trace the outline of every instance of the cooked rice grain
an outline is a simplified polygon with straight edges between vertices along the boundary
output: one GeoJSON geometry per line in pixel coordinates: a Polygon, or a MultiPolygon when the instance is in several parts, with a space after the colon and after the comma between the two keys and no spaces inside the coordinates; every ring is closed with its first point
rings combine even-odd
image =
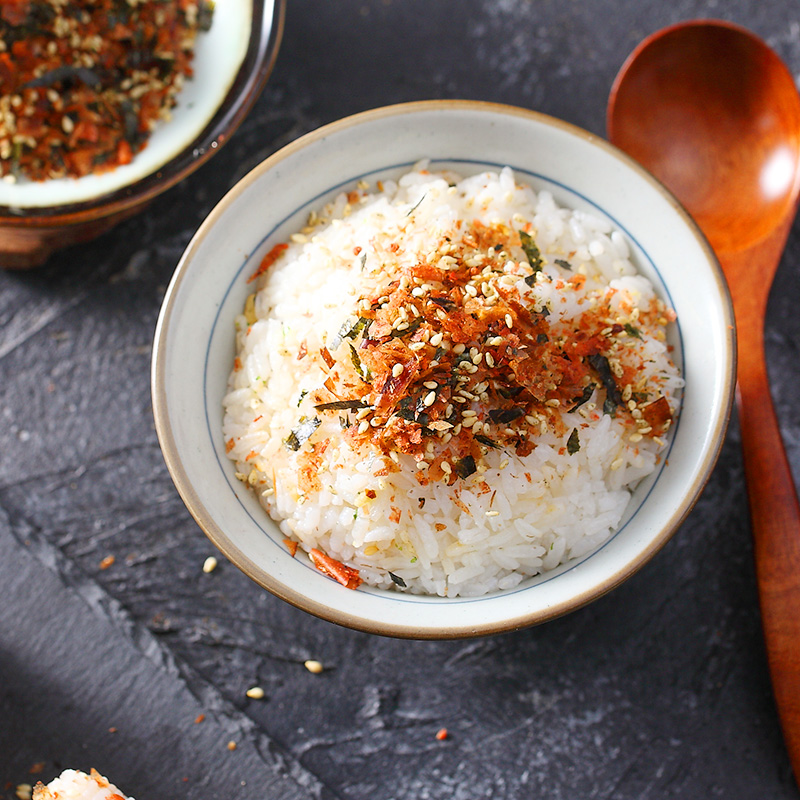
{"type": "Polygon", "coordinates": [[[451,173],[431,173],[423,162],[399,180],[343,195],[311,217],[301,236],[272,251],[237,326],[237,355],[224,404],[224,438],[236,469],[283,531],[306,552],[315,548],[359,571],[360,579],[373,586],[446,596],[474,596],[514,587],[524,579],[589,552],[605,541],[621,522],[633,486],[657,467],[683,382],[670,358],[665,331],[674,316],[657,297],[649,281],[636,273],[625,238],[598,217],[558,207],[551,194],[518,183],[510,169],[463,178],[451,173]],[[520,376],[528,376],[525,390],[519,391],[520,376]]]}

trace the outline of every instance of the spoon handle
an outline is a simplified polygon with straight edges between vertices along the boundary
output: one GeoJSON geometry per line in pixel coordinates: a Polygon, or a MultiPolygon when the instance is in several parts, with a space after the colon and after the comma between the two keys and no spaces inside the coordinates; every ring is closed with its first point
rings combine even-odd
{"type": "MultiPolygon", "coordinates": [[[[765,641],[774,695],[788,752],[796,778],[800,781],[800,506],[772,402],[764,354],[763,313],[766,306],[766,296],[758,302],[759,291],[746,292],[741,281],[733,292],[734,306],[739,330],[737,399],[754,546],[756,573],[765,641]]],[[[743,267],[761,276],[772,274],[768,268],[772,255],[757,247],[731,258],[721,259],[726,275],[730,276],[743,267]]],[[[784,241],[764,242],[776,246],[772,266],[779,260],[784,241]]]]}

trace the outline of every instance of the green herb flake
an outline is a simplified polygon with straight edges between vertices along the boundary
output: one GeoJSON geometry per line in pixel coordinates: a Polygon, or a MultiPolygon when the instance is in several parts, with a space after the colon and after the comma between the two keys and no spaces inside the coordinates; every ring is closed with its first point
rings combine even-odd
{"type": "Polygon", "coordinates": [[[574,428],[571,433],[568,439],[567,444],[567,451],[571,456],[580,450],[580,442],[579,438],[578,429],[574,428]]]}
{"type": "Polygon", "coordinates": [[[624,324],[624,330],[631,336],[637,338],[641,340],[642,338],[641,331],[629,323],[624,324]]]}
{"type": "Polygon", "coordinates": [[[565,260],[561,259],[555,259],[555,264],[571,272],[572,268],[570,263],[565,260]]]}

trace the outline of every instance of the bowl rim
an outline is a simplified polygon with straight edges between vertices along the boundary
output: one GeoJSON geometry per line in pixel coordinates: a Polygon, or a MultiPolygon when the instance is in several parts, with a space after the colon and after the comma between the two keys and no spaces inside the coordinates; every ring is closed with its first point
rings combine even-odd
{"type": "Polygon", "coordinates": [[[222,102],[204,128],[174,156],[148,175],[115,190],[90,199],[60,205],[27,207],[11,211],[9,206],[0,206],[0,224],[7,228],[51,228],[119,214],[150,201],[190,175],[201,166],[228,141],[250,111],[265,85],[276,61],[284,28],[287,0],[252,0],[252,31],[243,60],[222,102]]]}
{"type": "Polygon", "coordinates": [[[449,99],[415,101],[384,106],[353,114],[315,129],[292,141],[258,164],[232,187],[203,221],[182,255],[165,294],[155,330],[151,374],[151,386],[156,433],[168,471],[188,510],[201,529],[222,554],[256,583],[290,604],[319,618],[361,631],[400,638],[438,640],[489,635],[523,628],[551,620],[582,607],[613,590],[645,565],[669,540],[687,517],[699,498],[719,457],[733,406],[736,368],[736,334],[730,293],[716,255],[702,232],[682,205],[662,183],[624,152],[601,137],[573,124],[540,112],[509,105],[484,101],[449,99]],[[637,554],[596,585],[535,613],[521,609],[518,614],[495,622],[454,625],[434,630],[417,628],[409,623],[384,623],[353,613],[340,611],[309,599],[301,592],[277,580],[228,540],[228,536],[206,510],[182,464],[169,419],[165,383],[168,329],[176,296],[196,253],[209,231],[235,199],[262,175],[307,146],[339,131],[385,117],[437,110],[471,110],[517,116],[566,131],[605,151],[648,182],[672,205],[696,240],[712,269],[722,304],[722,312],[727,326],[725,376],[721,389],[722,407],[716,416],[710,438],[713,443],[704,455],[696,476],[680,505],[671,512],[659,532],[637,554]]]}

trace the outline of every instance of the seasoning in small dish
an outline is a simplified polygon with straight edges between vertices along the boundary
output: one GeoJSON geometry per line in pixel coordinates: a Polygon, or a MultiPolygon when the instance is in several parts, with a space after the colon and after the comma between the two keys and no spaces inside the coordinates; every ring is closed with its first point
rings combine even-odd
{"type": "Polygon", "coordinates": [[[111,0],[17,0],[0,5],[0,173],[6,182],[24,178],[35,181],[101,173],[129,163],[144,146],[158,123],[168,118],[186,79],[191,78],[193,50],[197,34],[211,25],[212,5],[204,0],[153,0],[149,2],[115,2],[111,0]]]}

